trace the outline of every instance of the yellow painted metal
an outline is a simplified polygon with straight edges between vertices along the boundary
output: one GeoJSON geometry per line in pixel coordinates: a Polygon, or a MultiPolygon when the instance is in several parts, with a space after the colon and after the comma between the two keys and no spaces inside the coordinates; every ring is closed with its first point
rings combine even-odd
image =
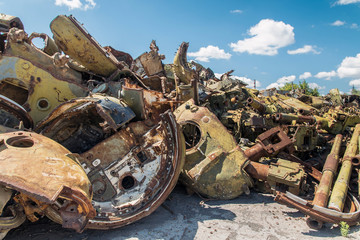
{"type": "MultiPolygon", "coordinates": [[[[43,69],[50,73],[54,77],[60,80],[81,84],[82,82],[81,73],[72,69],[65,65],[61,65],[57,64],[54,58],[56,56],[50,56],[39,49],[27,43],[24,38],[22,41],[15,41],[11,39],[15,39],[18,34],[15,28],[14,31],[10,31],[8,35],[8,44],[3,54],[5,56],[13,57],[17,57],[21,56],[22,59],[27,60],[35,64],[39,68],[43,69]]],[[[24,66],[24,71],[28,69],[24,66]]],[[[23,31],[22,29],[17,31],[23,31]]]]}
{"type": "Polygon", "coordinates": [[[278,185],[285,185],[288,187],[288,191],[294,194],[298,195],[301,189],[301,185],[306,176],[306,174],[301,164],[282,159],[278,159],[275,164],[270,164],[269,168],[269,172],[267,178],[267,182],[275,193],[278,185]]]}
{"type": "Polygon", "coordinates": [[[213,113],[210,112],[207,108],[196,106],[192,98],[174,111],[178,123],[182,126],[186,141],[188,145],[186,153],[186,158],[184,167],[180,178],[188,187],[206,197],[218,199],[232,199],[248,191],[248,188],[252,186],[252,180],[247,174],[244,169],[249,161],[242,150],[238,146],[232,135],[226,129],[216,117],[213,113]]]}
{"type": "Polygon", "coordinates": [[[1,185],[0,186],[0,217],[2,213],[4,208],[7,203],[11,198],[13,191],[1,185]]]}
{"type": "Polygon", "coordinates": [[[0,14],[0,29],[1,31],[5,31],[13,27],[15,27],[23,29],[23,24],[19,18],[9,15],[1,13],[0,14]]]}
{"type": "Polygon", "coordinates": [[[330,110],[321,116],[314,115],[314,118],[315,116],[317,122],[318,128],[327,131],[328,133],[335,134],[339,134],[344,132],[347,128],[352,127],[359,123],[360,123],[360,117],[358,114],[350,113],[345,112],[340,110],[330,109],[330,110]]]}
{"type": "Polygon", "coordinates": [[[0,84],[6,84],[14,86],[19,89],[25,89],[22,92],[16,91],[11,94],[5,90],[2,94],[11,99],[20,93],[26,95],[20,98],[27,102],[19,102],[29,113],[35,124],[41,120],[51,112],[56,107],[60,104],[73,98],[86,96],[89,90],[81,85],[82,80],[81,73],[74,70],[63,64],[57,64],[54,58],[26,42],[26,35],[23,31],[13,28],[9,31],[7,46],[0,59],[0,84]],[[16,37],[20,35],[24,38],[16,37]]]}
{"type": "Polygon", "coordinates": [[[324,207],[327,205],[330,192],[333,183],[333,179],[337,170],[339,160],[339,156],[342,139],[342,135],[338,134],[335,138],[331,151],[327,158],[323,169],[323,173],[319,184],[314,197],[313,204],[319,206],[324,207]]]}
{"type": "Polygon", "coordinates": [[[102,76],[108,77],[118,69],[118,65],[120,64],[114,56],[103,48],[100,45],[85,29],[74,17],[70,16],[59,15],[51,22],[50,27],[54,35],[54,39],[57,45],[68,55],[91,71],[102,76]]]}
{"type": "Polygon", "coordinates": [[[341,168],[334,186],[329,202],[328,207],[334,209],[338,211],[342,211],[343,210],[347,194],[349,181],[350,181],[352,166],[351,158],[357,154],[358,150],[358,143],[360,132],[360,124],[357,124],[353,132],[353,134],[349,144],[346,149],[343,159],[341,168]]]}
{"type": "Polygon", "coordinates": [[[87,91],[83,88],[74,83],[63,81],[54,77],[50,72],[38,67],[30,61],[15,57],[3,56],[0,60],[0,82],[5,82],[28,90],[28,95],[27,100],[24,106],[33,120],[35,124],[46,117],[53,109],[62,103],[77,97],[82,97],[87,95],[87,91]]]}
{"type": "Polygon", "coordinates": [[[331,89],[329,92],[333,105],[337,106],[341,106],[343,105],[343,101],[341,97],[341,95],[339,89],[335,88],[336,89],[331,89]]]}
{"type": "Polygon", "coordinates": [[[194,79],[196,74],[195,71],[188,66],[187,59],[186,55],[189,44],[184,42],[180,45],[180,46],[174,58],[173,63],[173,71],[180,81],[186,84],[190,84],[191,80],[194,79]]]}

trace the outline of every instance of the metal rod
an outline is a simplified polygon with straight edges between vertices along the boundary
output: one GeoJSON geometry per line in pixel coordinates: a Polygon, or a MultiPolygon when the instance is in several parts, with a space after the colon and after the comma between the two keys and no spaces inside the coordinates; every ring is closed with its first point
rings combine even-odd
{"type": "Polygon", "coordinates": [[[352,165],[351,159],[355,156],[358,150],[358,141],[360,133],[360,124],[357,124],[355,128],[351,139],[349,144],[346,149],[343,159],[341,168],[337,179],[334,186],[329,202],[328,207],[335,210],[342,212],[344,207],[348,189],[348,185],[350,180],[352,165]]]}
{"type": "MultiPolygon", "coordinates": [[[[339,156],[342,139],[343,136],[339,133],[335,138],[330,154],[328,155],[324,165],[323,170],[322,176],[313,201],[313,205],[318,205],[316,206],[324,207],[327,205],[334,177],[337,171],[338,166],[339,162],[339,156]]],[[[324,222],[309,217],[305,220],[308,226],[313,229],[320,229],[324,222]]]]}

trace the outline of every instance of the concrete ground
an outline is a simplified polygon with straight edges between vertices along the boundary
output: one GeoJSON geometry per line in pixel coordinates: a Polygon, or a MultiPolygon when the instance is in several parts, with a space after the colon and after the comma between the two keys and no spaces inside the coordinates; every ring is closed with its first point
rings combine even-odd
{"type": "Polygon", "coordinates": [[[45,218],[35,223],[26,223],[10,232],[5,239],[7,240],[14,239],[48,240],[65,239],[83,240],[124,239],[132,240],[151,239],[167,239],[180,240],[195,239],[220,240],[243,239],[264,239],[271,240],[284,239],[288,240],[303,239],[360,239],[360,226],[352,226],[347,238],[341,236],[339,227],[327,226],[319,231],[310,230],[306,224],[304,215],[295,209],[274,202],[272,195],[266,195],[253,192],[248,196],[241,196],[233,200],[221,201],[208,201],[204,203],[198,195],[189,196],[181,186],[177,186],[164,205],[149,216],[137,222],[122,228],[104,231],[96,230],[86,230],[81,234],[65,229],[45,218]]]}

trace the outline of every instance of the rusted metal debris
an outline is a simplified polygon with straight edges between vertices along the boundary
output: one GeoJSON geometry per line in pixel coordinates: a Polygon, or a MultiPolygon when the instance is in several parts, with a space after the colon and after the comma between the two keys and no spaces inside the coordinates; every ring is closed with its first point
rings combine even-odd
{"type": "Polygon", "coordinates": [[[151,42],[149,51],[134,59],[128,54],[108,46],[103,48],[73,16],[58,16],[50,24],[54,39],[42,33],[27,34],[19,18],[1,14],[0,20],[0,160],[3,166],[0,171],[0,238],[4,237],[8,231],[21,225],[25,220],[36,221],[39,216],[46,216],[56,222],[80,232],[85,228],[108,229],[124,226],[149,215],[165,201],[179,179],[190,191],[211,199],[231,199],[250,192],[251,188],[275,194],[275,201],[293,206],[306,214],[309,227],[319,230],[325,222],[336,224],[343,221],[353,224],[359,222],[359,150],[360,98],[356,96],[341,96],[338,90],[332,90],[328,96],[320,97],[307,96],[300,92],[281,92],[274,89],[260,91],[248,88],[244,83],[231,77],[232,70],[216,78],[212,70],[192,61],[188,63],[186,55],[189,43],[181,43],[172,64],[163,64],[165,56],[160,53],[155,41],[151,42]],[[342,165],[338,178],[346,179],[338,191],[339,182],[333,188],[333,180],[338,172],[338,165],[342,165]],[[45,46],[39,50],[31,41],[41,37],[45,46]]]}
{"type": "Polygon", "coordinates": [[[50,139],[32,132],[16,131],[9,133],[4,133],[0,135],[0,142],[1,146],[0,159],[2,166],[0,170],[0,183],[3,188],[18,192],[14,198],[16,203],[14,208],[21,207],[24,211],[27,218],[31,221],[35,221],[38,219],[35,214],[45,215],[49,208],[54,208],[58,217],[62,220],[63,227],[72,228],[80,232],[84,229],[89,219],[92,219],[95,215],[95,210],[91,204],[92,189],[91,184],[81,166],[73,155],[61,145],[50,139]]]}

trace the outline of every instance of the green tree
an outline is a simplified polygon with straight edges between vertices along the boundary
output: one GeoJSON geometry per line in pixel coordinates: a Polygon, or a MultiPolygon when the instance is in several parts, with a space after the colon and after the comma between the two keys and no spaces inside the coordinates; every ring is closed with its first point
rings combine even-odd
{"type": "Polygon", "coordinates": [[[289,91],[299,89],[303,91],[305,95],[318,96],[320,95],[318,89],[316,88],[310,88],[308,82],[307,84],[306,80],[304,80],[301,82],[300,80],[299,84],[290,83],[286,83],[284,86],[279,88],[279,90],[289,91]]]}
{"type": "Polygon", "coordinates": [[[352,96],[353,95],[357,95],[360,96],[360,90],[355,89],[354,84],[351,91],[352,96]]]}

